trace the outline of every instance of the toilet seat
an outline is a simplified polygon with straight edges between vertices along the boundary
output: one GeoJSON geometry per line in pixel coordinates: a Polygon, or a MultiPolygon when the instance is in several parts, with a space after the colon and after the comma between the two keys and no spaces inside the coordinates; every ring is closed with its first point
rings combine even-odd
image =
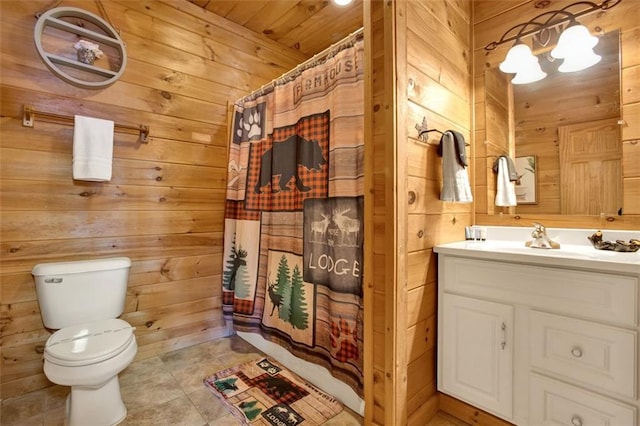
{"type": "Polygon", "coordinates": [[[64,366],[79,366],[97,363],[116,356],[131,344],[135,337],[133,332],[135,328],[122,319],[108,319],[99,321],[71,326],[58,330],[50,337],[45,345],[44,357],[47,361],[64,366]]]}

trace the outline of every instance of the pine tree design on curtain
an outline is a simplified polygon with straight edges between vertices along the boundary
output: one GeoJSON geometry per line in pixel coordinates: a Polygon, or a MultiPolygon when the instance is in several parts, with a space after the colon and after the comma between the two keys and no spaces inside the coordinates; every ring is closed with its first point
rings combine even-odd
{"type": "Polygon", "coordinates": [[[248,253],[239,246],[236,251],[235,236],[234,237],[230,257],[223,273],[223,286],[226,290],[235,291],[235,295],[240,298],[247,297],[248,295],[247,289],[249,285],[246,267],[247,263],[246,260],[248,253]]]}
{"type": "Polygon", "coordinates": [[[269,294],[272,304],[271,317],[276,309],[278,310],[278,317],[284,321],[289,323],[295,328],[302,330],[308,328],[308,319],[307,304],[305,300],[305,292],[301,272],[297,265],[294,266],[293,272],[291,275],[287,259],[283,254],[280,260],[278,267],[278,274],[276,282],[269,284],[269,294]]]}
{"type": "Polygon", "coordinates": [[[289,322],[291,323],[293,327],[302,330],[306,329],[308,326],[308,320],[309,314],[307,311],[307,304],[305,300],[305,290],[301,273],[297,265],[294,268],[292,277],[291,302],[291,314],[289,322]]]}

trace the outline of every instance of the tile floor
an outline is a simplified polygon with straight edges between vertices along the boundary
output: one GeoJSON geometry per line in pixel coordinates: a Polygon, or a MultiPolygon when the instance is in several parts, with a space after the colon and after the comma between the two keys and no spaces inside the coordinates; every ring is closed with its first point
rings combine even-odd
{"type": "MultiPolygon", "coordinates": [[[[134,362],[120,374],[121,393],[128,410],[127,417],[121,426],[213,426],[238,424],[235,418],[229,414],[220,402],[203,384],[203,378],[220,370],[262,356],[259,351],[238,337],[230,337],[200,344],[155,357],[134,362]]],[[[7,426],[53,426],[64,425],[65,400],[68,393],[68,387],[55,386],[18,397],[3,400],[0,412],[0,424],[7,426]]],[[[329,426],[354,426],[364,424],[361,417],[345,407],[344,411],[325,424],[329,426]]],[[[459,426],[460,423],[443,415],[438,415],[427,426],[459,426]]]]}

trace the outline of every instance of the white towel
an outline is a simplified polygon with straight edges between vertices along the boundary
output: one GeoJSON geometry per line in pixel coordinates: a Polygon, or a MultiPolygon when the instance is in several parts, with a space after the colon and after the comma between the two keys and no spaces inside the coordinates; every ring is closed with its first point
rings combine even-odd
{"type": "Polygon", "coordinates": [[[443,185],[440,197],[440,200],[464,203],[471,203],[473,199],[466,168],[458,162],[458,155],[456,151],[454,136],[451,132],[447,131],[442,137],[441,141],[442,155],[443,185]]]}
{"type": "Polygon", "coordinates": [[[73,179],[91,181],[110,181],[112,174],[113,135],[114,129],[114,122],[112,121],[75,115],[74,120],[73,161],[73,179]]]}
{"type": "Polygon", "coordinates": [[[495,206],[517,206],[514,182],[510,181],[508,163],[506,158],[502,157],[499,158],[497,179],[497,188],[495,202],[495,206]]]}

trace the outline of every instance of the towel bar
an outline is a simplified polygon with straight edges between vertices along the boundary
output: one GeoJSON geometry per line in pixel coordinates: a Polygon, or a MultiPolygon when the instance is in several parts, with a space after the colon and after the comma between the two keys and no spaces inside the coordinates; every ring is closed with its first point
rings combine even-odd
{"type": "MultiPolygon", "coordinates": [[[[22,123],[24,127],[33,127],[36,115],[44,121],[69,125],[73,125],[74,117],[70,116],[34,110],[33,107],[24,105],[23,108],[23,121],[22,123]]],[[[142,143],[149,143],[149,133],[150,131],[149,126],[143,125],[139,125],[138,127],[114,123],[114,131],[130,130],[139,132],[139,141],[142,143]]]]}

